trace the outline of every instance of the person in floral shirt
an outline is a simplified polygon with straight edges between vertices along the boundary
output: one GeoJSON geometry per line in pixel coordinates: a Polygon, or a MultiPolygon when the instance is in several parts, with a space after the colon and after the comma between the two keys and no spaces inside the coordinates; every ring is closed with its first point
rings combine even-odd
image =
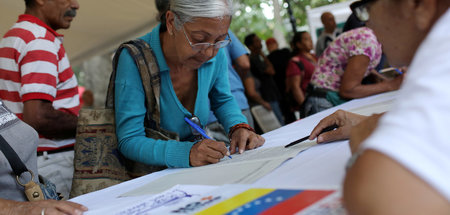
{"type": "Polygon", "coordinates": [[[382,53],[382,48],[372,30],[366,27],[361,27],[343,33],[334,41],[333,41],[319,58],[317,66],[312,76],[310,84],[308,87],[308,97],[305,104],[305,109],[306,115],[310,115],[340,104],[350,99],[366,97],[372,95],[398,89],[403,79],[403,74],[394,79],[366,85],[361,84],[362,80],[374,70],[380,61],[382,53]]]}

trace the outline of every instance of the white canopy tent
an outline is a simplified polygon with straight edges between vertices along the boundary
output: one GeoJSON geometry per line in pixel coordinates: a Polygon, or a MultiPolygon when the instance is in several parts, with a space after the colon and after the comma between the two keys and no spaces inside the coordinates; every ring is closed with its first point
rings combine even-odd
{"type": "MultiPolygon", "coordinates": [[[[101,55],[111,51],[115,48],[122,42],[143,35],[154,27],[157,23],[156,19],[157,11],[153,0],[78,0],[80,7],[78,11],[77,16],[72,23],[71,28],[66,30],[57,31],[65,35],[64,44],[72,65],[76,65],[96,55],[101,55]]],[[[12,25],[17,21],[18,15],[22,14],[25,10],[25,4],[23,0],[0,0],[0,35],[3,36],[12,25]]]]}

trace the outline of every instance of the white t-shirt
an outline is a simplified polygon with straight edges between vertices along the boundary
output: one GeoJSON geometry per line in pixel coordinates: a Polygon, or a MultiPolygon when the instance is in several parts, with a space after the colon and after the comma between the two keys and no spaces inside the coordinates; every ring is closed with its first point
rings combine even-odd
{"type": "Polygon", "coordinates": [[[362,149],[372,149],[380,152],[397,161],[441,193],[450,202],[450,23],[450,10],[448,10],[435,25],[418,50],[406,76],[398,97],[391,110],[383,116],[377,129],[362,145],[362,149]]]}

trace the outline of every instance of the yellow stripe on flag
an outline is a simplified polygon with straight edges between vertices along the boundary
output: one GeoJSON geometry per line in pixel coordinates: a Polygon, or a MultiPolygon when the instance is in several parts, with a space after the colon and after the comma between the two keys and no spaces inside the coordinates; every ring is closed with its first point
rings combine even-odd
{"type": "Polygon", "coordinates": [[[276,189],[250,189],[246,191],[231,198],[217,204],[204,210],[197,213],[195,214],[198,215],[222,214],[223,214],[227,213],[249,202],[267,194],[274,191],[276,189]]]}

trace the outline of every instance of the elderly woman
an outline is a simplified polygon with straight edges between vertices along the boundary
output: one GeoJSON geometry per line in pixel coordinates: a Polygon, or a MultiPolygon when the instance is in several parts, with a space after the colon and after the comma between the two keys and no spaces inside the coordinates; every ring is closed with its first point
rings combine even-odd
{"type": "Polygon", "coordinates": [[[248,125],[237,104],[230,92],[227,73],[227,60],[223,48],[231,42],[227,33],[231,21],[232,9],[232,0],[170,0],[168,10],[162,15],[161,23],[146,35],[140,38],[150,45],[154,53],[159,66],[161,83],[160,91],[160,111],[161,127],[166,130],[176,132],[179,136],[181,141],[171,140],[156,140],[145,136],[144,120],[146,111],[144,91],[137,67],[127,50],[120,55],[117,71],[115,90],[115,108],[119,149],[125,156],[133,160],[147,164],[171,167],[185,167],[198,166],[216,163],[228,153],[235,153],[237,147],[240,154],[247,149],[253,149],[262,145],[265,141],[262,137],[254,133],[253,129],[248,125]],[[230,134],[230,150],[227,149],[224,143],[208,139],[193,142],[193,134],[189,125],[184,121],[185,117],[197,116],[201,125],[206,125],[211,107],[219,121],[230,134]]]}
{"type": "Polygon", "coordinates": [[[372,84],[362,85],[363,78],[369,75],[371,71],[376,68],[380,61],[382,53],[381,45],[371,29],[366,27],[361,27],[343,33],[334,41],[333,41],[319,58],[318,65],[313,73],[308,91],[309,95],[305,104],[305,109],[306,115],[310,115],[343,103],[349,99],[366,97],[372,95],[398,89],[403,79],[403,75],[391,80],[372,84]]]}

